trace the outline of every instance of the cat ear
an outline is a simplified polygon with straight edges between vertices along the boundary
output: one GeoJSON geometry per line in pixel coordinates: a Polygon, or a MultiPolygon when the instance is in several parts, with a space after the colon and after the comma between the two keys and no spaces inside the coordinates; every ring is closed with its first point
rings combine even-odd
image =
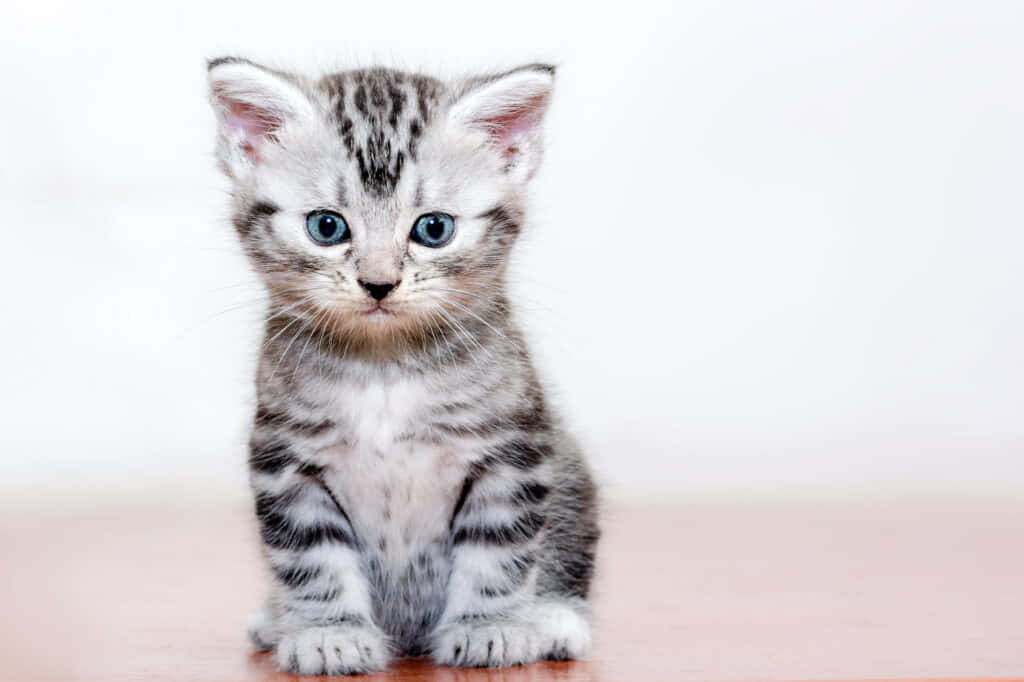
{"type": "Polygon", "coordinates": [[[529,180],[537,170],[542,156],[541,123],[548,106],[553,86],[555,67],[547,65],[537,64],[522,67],[498,76],[471,81],[467,90],[457,97],[449,112],[449,120],[456,125],[484,135],[488,143],[503,159],[506,172],[522,183],[529,180]]]}
{"type": "Polygon", "coordinates": [[[229,57],[212,60],[208,63],[208,78],[212,104],[218,119],[218,161],[230,177],[238,179],[260,163],[267,145],[278,142],[278,132],[287,125],[313,119],[315,113],[312,101],[289,76],[268,69],[243,59],[229,57]]]}

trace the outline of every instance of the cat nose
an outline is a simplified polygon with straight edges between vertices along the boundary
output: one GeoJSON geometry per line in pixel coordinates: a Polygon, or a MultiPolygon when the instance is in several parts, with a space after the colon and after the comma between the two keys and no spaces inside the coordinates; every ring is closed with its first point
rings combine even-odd
{"type": "Polygon", "coordinates": [[[359,284],[375,299],[379,301],[383,300],[400,282],[386,283],[373,283],[359,280],[359,284]]]}

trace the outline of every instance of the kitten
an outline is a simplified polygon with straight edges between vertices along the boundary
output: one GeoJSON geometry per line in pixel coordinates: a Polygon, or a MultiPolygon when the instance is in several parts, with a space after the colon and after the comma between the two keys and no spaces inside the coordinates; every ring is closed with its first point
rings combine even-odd
{"type": "Polygon", "coordinates": [[[347,674],[382,670],[391,656],[430,655],[437,663],[460,666],[502,666],[583,656],[591,642],[587,601],[598,535],[594,485],[580,452],[548,405],[507,302],[504,281],[508,254],[524,221],[524,192],[541,159],[541,121],[550,99],[555,69],[541,64],[453,83],[382,68],[342,72],[317,80],[272,70],[242,59],[222,57],[209,63],[211,98],[218,120],[217,161],[233,183],[233,227],[271,297],[257,379],[257,402],[249,459],[256,514],[274,583],[266,609],[250,623],[250,639],[258,649],[274,650],[281,669],[300,674],[347,674]]]}

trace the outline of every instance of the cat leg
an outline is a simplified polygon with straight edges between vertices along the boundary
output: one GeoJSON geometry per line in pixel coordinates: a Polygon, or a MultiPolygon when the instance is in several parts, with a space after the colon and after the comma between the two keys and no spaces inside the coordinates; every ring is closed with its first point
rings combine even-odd
{"type": "Polygon", "coordinates": [[[362,570],[355,536],[347,517],[326,488],[307,466],[270,473],[253,471],[253,484],[256,491],[256,510],[266,552],[274,578],[273,608],[256,617],[250,636],[258,647],[274,646],[278,667],[287,672],[310,675],[334,675],[373,672],[384,669],[390,656],[387,636],[372,622],[370,586],[362,570]]]}
{"type": "Polygon", "coordinates": [[[446,609],[432,638],[432,657],[437,663],[470,667],[503,667],[543,660],[580,658],[588,651],[591,637],[585,602],[581,599],[537,596],[538,566],[547,524],[544,503],[548,493],[543,467],[526,472],[514,467],[474,482],[463,508],[453,521],[452,548],[453,561],[446,609]]]}

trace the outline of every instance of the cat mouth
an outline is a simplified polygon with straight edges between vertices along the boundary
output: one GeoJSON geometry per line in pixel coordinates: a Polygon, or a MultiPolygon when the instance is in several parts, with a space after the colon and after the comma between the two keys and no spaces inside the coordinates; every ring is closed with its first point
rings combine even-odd
{"type": "Polygon", "coordinates": [[[379,317],[394,316],[397,314],[392,310],[385,307],[379,302],[359,311],[362,316],[371,317],[379,317]]]}

